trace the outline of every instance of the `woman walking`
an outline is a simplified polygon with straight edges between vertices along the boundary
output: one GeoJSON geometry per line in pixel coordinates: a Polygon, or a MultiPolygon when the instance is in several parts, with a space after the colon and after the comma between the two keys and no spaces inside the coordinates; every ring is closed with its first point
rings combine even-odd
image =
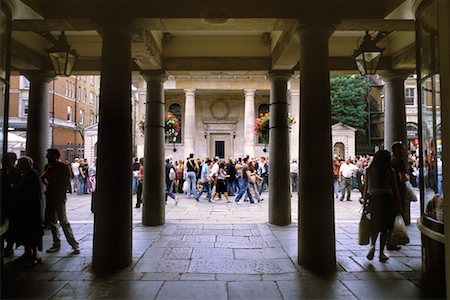
{"type": "Polygon", "coordinates": [[[375,154],[373,162],[367,170],[365,177],[364,196],[366,200],[365,210],[370,213],[371,233],[371,247],[367,255],[368,260],[373,260],[375,252],[375,245],[380,232],[380,245],[379,260],[384,261],[388,260],[389,256],[383,252],[389,236],[389,232],[392,228],[396,215],[401,214],[401,209],[399,193],[394,170],[391,167],[390,159],[391,159],[390,153],[386,150],[381,150],[375,154]]]}

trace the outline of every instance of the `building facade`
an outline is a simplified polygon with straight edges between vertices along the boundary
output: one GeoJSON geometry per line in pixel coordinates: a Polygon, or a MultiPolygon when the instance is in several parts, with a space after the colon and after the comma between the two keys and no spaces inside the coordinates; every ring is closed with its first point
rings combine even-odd
{"type": "MultiPolygon", "coordinates": [[[[56,77],[48,83],[49,95],[49,142],[48,147],[59,149],[61,153],[61,159],[71,161],[76,157],[84,158],[84,128],[96,124],[98,117],[98,105],[100,78],[97,76],[71,76],[67,77],[56,77]]],[[[29,96],[30,82],[26,76],[11,76],[9,116],[9,131],[26,138],[27,136],[27,123],[29,103],[29,96]]]]}

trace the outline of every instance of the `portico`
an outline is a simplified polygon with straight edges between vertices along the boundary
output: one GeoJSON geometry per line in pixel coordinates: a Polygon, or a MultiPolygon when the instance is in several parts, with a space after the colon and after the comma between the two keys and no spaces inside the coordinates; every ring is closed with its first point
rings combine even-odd
{"type": "MultiPolygon", "coordinates": [[[[98,201],[100,210],[96,210],[93,262],[97,271],[121,269],[132,262],[131,197],[131,110],[130,103],[131,78],[141,76],[146,82],[146,107],[141,109],[141,117],[145,116],[145,160],[143,224],[151,226],[165,224],[163,157],[164,153],[163,112],[173,104],[184,106],[183,150],[177,151],[183,160],[191,152],[199,156],[257,156],[261,153],[253,129],[258,103],[269,103],[274,122],[271,126],[271,168],[279,181],[279,193],[271,195],[270,223],[287,226],[291,222],[287,180],[289,149],[299,149],[301,169],[298,261],[304,267],[322,271],[335,271],[336,259],[333,195],[330,172],[332,155],[329,86],[329,71],[356,72],[352,56],[355,45],[365,30],[395,32],[380,42],[387,50],[379,69],[411,69],[411,61],[407,54],[415,39],[413,13],[404,0],[340,1],[288,1],[282,5],[278,1],[268,0],[259,2],[247,1],[209,3],[186,1],[125,1],[118,3],[86,2],[81,10],[78,1],[59,1],[17,0],[7,9],[12,17],[11,62],[7,69],[17,73],[25,73],[30,70],[49,71],[51,67],[45,58],[45,48],[51,44],[46,33],[65,30],[70,43],[80,54],[74,73],[102,75],[98,148],[98,201]],[[296,147],[289,143],[289,129],[286,122],[289,101],[293,110],[298,111],[300,121],[296,147]],[[207,91],[212,77],[216,77],[215,90],[227,91],[227,98],[207,91]],[[286,75],[300,70],[300,86],[294,86],[286,75]],[[112,248],[111,240],[118,232],[119,237],[112,254],[105,253],[112,248]],[[105,189],[119,179],[120,192],[105,189]],[[224,78],[229,78],[235,87],[221,85],[224,78]],[[241,77],[246,78],[247,84],[242,84],[241,77]],[[273,77],[276,72],[284,75],[273,77]]],[[[35,126],[34,118],[29,118],[29,127],[35,126]]],[[[397,127],[389,132],[400,132],[397,127]]]]}

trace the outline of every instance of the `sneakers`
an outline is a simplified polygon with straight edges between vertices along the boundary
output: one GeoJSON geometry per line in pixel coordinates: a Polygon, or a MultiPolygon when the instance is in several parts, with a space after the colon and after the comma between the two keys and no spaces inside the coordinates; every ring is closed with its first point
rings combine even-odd
{"type": "Polygon", "coordinates": [[[80,254],[80,251],[78,247],[76,248],[74,248],[72,254],[76,254],[74,255],[80,254]]]}
{"type": "Polygon", "coordinates": [[[181,201],[176,197],[174,198],[175,204],[175,205],[179,205],[177,204],[181,201]]]}
{"type": "Polygon", "coordinates": [[[46,250],[46,253],[52,253],[56,252],[60,250],[60,246],[57,246],[53,245],[52,247],[46,250]]]}

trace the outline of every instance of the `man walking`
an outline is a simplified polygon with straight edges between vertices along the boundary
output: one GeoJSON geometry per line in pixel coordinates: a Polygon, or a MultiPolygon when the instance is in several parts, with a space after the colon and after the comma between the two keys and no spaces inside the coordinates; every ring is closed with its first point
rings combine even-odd
{"type": "Polygon", "coordinates": [[[70,175],[69,166],[59,160],[60,156],[60,152],[56,149],[48,149],[46,157],[48,162],[44,169],[44,173],[41,178],[46,187],[46,198],[48,217],[53,239],[53,246],[46,251],[49,253],[59,251],[61,243],[59,229],[57,223],[58,219],[68,243],[73,247],[73,254],[80,254],[78,242],[75,239],[70,224],[67,219],[66,212],[66,192],[70,182],[70,175]]]}
{"type": "Polygon", "coordinates": [[[355,165],[351,164],[349,159],[346,159],[344,163],[340,166],[339,175],[339,182],[342,182],[343,179],[343,185],[342,192],[341,196],[340,201],[343,201],[346,193],[347,191],[347,201],[351,201],[350,196],[351,196],[352,184],[352,177],[357,168],[355,165]]]}

